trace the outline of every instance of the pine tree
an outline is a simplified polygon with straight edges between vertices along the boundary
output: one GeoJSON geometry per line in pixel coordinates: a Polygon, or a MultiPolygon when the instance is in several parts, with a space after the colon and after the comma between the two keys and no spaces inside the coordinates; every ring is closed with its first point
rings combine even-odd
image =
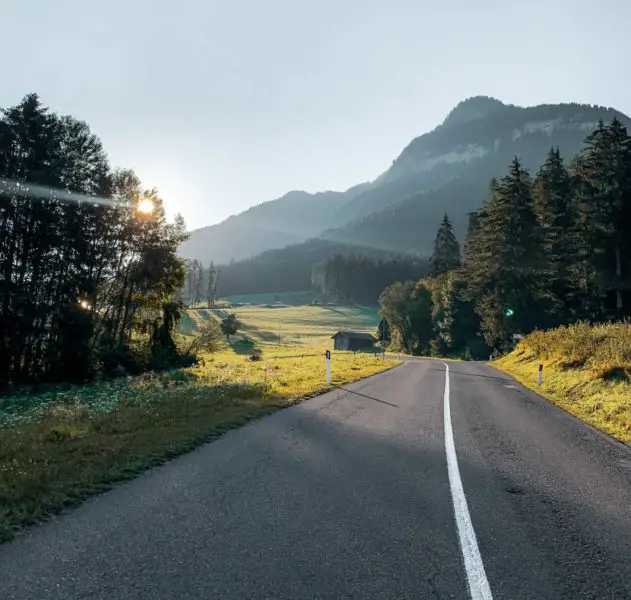
{"type": "Polygon", "coordinates": [[[541,297],[541,265],[538,228],[533,208],[531,190],[532,182],[528,173],[516,157],[508,174],[498,182],[492,182],[489,199],[483,208],[472,220],[473,230],[470,234],[473,238],[467,241],[467,254],[466,269],[468,285],[468,297],[474,299],[487,343],[492,347],[498,348],[505,347],[509,342],[511,333],[531,331],[542,318],[539,304],[541,297]]]}
{"type": "Polygon", "coordinates": [[[551,148],[546,161],[538,172],[533,184],[533,206],[541,232],[541,246],[544,271],[542,275],[542,283],[545,288],[544,294],[549,302],[548,313],[550,317],[549,326],[567,322],[576,313],[575,296],[571,283],[571,271],[577,259],[576,234],[576,214],[571,179],[558,149],[551,148]]]}
{"type": "Polygon", "coordinates": [[[631,142],[625,127],[615,118],[607,127],[601,122],[598,127],[586,140],[586,149],[576,162],[576,171],[579,193],[579,227],[584,247],[589,251],[585,253],[583,268],[585,288],[592,291],[590,308],[592,312],[604,318],[612,316],[621,317],[631,315],[631,142]]]}
{"type": "Polygon", "coordinates": [[[460,248],[457,240],[454,234],[452,225],[446,212],[438,229],[434,245],[433,253],[430,260],[432,276],[437,276],[454,269],[460,267],[460,248]]]}

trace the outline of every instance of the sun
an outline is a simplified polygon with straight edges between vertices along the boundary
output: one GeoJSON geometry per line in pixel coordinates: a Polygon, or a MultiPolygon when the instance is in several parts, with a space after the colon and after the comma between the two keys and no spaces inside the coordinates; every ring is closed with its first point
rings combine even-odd
{"type": "Polygon", "coordinates": [[[154,205],[153,201],[149,198],[144,198],[138,203],[137,208],[137,212],[144,214],[151,214],[154,209],[154,205]]]}

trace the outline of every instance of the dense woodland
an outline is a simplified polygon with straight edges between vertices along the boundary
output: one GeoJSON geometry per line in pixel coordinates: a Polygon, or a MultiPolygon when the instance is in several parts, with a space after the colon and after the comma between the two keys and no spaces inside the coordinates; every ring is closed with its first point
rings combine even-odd
{"type": "Polygon", "coordinates": [[[10,382],[65,380],[81,381],[115,369],[140,370],[152,365],[177,362],[178,354],[171,336],[179,315],[180,305],[176,295],[184,280],[184,267],[176,252],[186,235],[183,220],[167,224],[158,192],[143,190],[137,176],[130,170],[111,170],[101,143],[84,122],[49,111],[34,94],[28,96],[20,104],[1,111],[0,125],[0,389],[10,382]]]}
{"type": "Polygon", "coordinates": [[[491,180],[487,202],[470,216],[468,232],[461,257],[449,218],[445,217],[437,234],[432,259],[432,277],[415,282],[397,283],[385,290],[381,297],[382,314],[389,322],[393,345],[412,352],[482,356],[490,350],[507,350],[512,344],[513,335],[582,320],[602,322],[631,317],[631,140],[624,126],[615,118],[609,125],[601,124],[586,140],[586,148],[566,166],[558,148],[551,149],[546,161],[533,178],[516,157],[505,177],[491,180]]]}
{"type": "Polygon", "coordinates": [[[355,255],[344,256],[340,254],[335,255],[319,263],[313,268],[312,277],[312,283],[315,289],[323,300],[346,304],[357,304],[372,305],[376,304],[382,291],[388,286],[397,281],[415,280],[425,276],[429,273],[429,265],[427,260],[411,256],[394,256],[384,260],[355,255]]]}

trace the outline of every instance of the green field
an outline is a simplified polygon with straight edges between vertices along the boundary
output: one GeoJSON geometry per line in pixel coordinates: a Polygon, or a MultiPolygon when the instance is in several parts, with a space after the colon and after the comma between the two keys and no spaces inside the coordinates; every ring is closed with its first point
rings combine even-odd
{"type": "Polygon", "coordinates": [[[263,304],[272,304],[277,302],[282,304],[295,305],[300,305],[311,304],[315,296],[312,290],[307,291],[252,294],[234,295],[221,298],[220,302],[226,302],[230,304],[252,304],[256,305],[263,304]]]}
{"type": "Polygon", "coordinates": [[[379,319],[376,307],[309,305],[277,308],[266,308],[258,306],[238,307],[227,309],[191,309],[186,312],[180,324],[180,333],[187,335],[195,334],[199,327],[211,317],[219,320],[229,312],[234,312],[242,325],[239,334],[235,337],[235,341],[246,338],[258,344],[289,345],[328,348],[332,347],[331,336],[339,330],[349,330],[375,333],[379,319]]]}

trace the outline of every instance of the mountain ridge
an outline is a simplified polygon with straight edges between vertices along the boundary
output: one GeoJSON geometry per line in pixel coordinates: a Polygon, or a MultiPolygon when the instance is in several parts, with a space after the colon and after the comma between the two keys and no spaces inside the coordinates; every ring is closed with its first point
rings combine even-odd
{"type": "Polygon", "coordinates": [[[629,117],[612,108],[579,103],[545,104],[528,107],[506,104],[497,99],[485,96],[474,96],[457,104],[434,129],[412,139],[385,171],[372,181],[359,184],[344,191],[307,192],[293,191],[278,199],[261,203],[216,225],[191,232],[191,240],[182,246],[182,256],[217,263],[253,257],[261,252],[303,242],[316,237],[364,247],[379,242],[383,250],[426,253],[439,219],[444,211],[452,212],[457,230],[462,231],[464,216],[482,203],[490,177],[502,175],[513,156],[520,156],[527,168],[536,169],[543,161],[550,146],[558,146],[568,161],[582,146],[583,140],[601,119],[607,121],[617,117],[626,125],[631,125],[629,117]],[[411,228],[415,223],[418,228],[415,248],[411,228]],[[423,203],[428,213],[422,218],[423,203]]]}

